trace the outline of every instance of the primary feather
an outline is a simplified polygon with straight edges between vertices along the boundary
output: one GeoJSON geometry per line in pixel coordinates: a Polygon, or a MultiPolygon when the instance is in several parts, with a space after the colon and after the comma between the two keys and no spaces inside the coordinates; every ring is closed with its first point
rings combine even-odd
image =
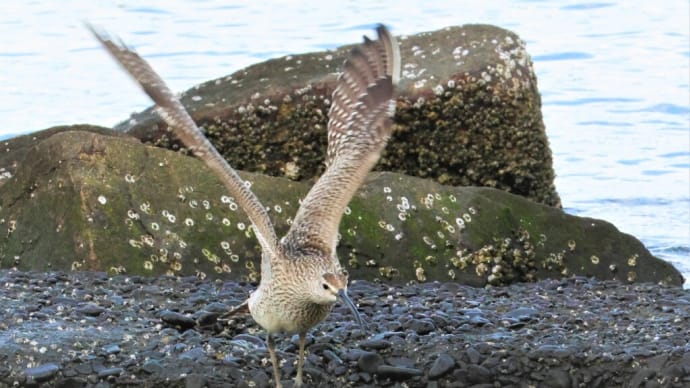
{"type": "Polygon", "coordinates": [[[367,174],[378,160],[391,131],[394,108],[393,89],[399,78],[400,68],[399,48],[395,40],[385,27],[379,26],[377,30],[379,40],[373,41],[365,37],[364,44],[353,49],[338,79],[338,84],[333,94],[332,103],[329,113],[328,130],[327,169],[306,196],[285,239],[281,242],[289,250],[316,250],[334,256],[337,243],[338,227],[345,208],[356,191],[362,184],[367,174]]]}

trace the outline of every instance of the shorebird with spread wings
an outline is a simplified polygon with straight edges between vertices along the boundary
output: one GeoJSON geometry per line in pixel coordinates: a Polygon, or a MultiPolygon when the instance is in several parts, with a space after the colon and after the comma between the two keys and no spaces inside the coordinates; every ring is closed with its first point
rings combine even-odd
{"type": "Polygon", "coordinates": [[[377,28],[378,40],[364,39],[364,43],[353,48],[337,80],[328,117],[328,145],[325,171],[305,197],[287,234],[279,241],[265,208],[232,167],[227,163],[198,128],[179,100],[149,65],[136,52],[91,28],[94,35],[155,102],[156,110],[177,137],[216,174],[250,219],[262,250],[260,283],[248,300],[233,311],[247,308],[254,320],[267,331],[267,345],[273,368],[275,385],[281,387],[279,364],[276,357],[274,336],[278,333],[299,334],[299,351],[295,386],[302,386],[305,339],[307,331],[324,319],[338,300],[342,300],[351,310],[359,324],[363,324],[356,307],[347,294],[348,274],[337,259],[338,228],[345,208],[380,156],[391,133],[393,115],[395,107],[394,90],[400,75],[400,57],[398,44],[388,30],[382,25],[377,28]]]}

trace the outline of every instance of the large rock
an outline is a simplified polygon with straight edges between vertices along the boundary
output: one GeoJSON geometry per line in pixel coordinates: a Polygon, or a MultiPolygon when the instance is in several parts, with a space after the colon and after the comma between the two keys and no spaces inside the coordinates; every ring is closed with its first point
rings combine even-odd
{"type": "Polygon", "coordinates": [[[129,138],[131,137],[108,128],[100,127],[84,124],[67,126],[58,126],[26,135],[0,141],[0,186],[7,182],[15,173],[26,157],[29,152],[41,141],[57,133],[67,131],[82,130],[114,136],[120,136],[124,138],[129,138]]]}
{"type": "MultiPolygon", "coordinates": [[[[541,114],[541,101],[531,60],[521,39],[510,31],[487,25],[466,25],[400,38],[403,72],[396,112],[396,126],[386,152],[375,169],[434,179],[442,184],[493,187],[527,197],[537,202],[559,207],[560,200],[555,188],[551,154],[541,114]]],[[[327,114],[337,72],[352,46],[346,46],[333,51],[288,56],[253,65],[226,77],[204,83],[183,94],[182,101],[224,157],[234,166],[240,169],[298,180],[306,180],[321,175],[326,145],[327,114]]],[[[166,126],[149,108],[117,127],[149,143],[175,149],[181,147],[165,130],[166,126]]]]}
{"type": "MultiPolygon", "coordinates": [[[[77,269],[148,275],[169,274],[209,276],[256,281],[259,274],[259,248],[246,217],[210,171],[199,160],[160,148],[143,145],[133,138],[83,131],[57,131],[8,142],[25,145],[15,173],[0,188],[0,266],[36,270],[77,269]]],[[[671,265],[653,257],[636,238],[619,232],[608,222],[568,215],[559,210],[496,189],[443,186],[431,180],[415,178],[396,173],[374,173],[356,194],[342,219],[339,257],[355,279],[385,279],[393,282],[451,280],[473,285],[498,284],[572,275],[581,275],[634,282],[649,281],[681,285],[681,276],[671,265]]],[[[309,184],[258,174],[242,173],[268,210],[280,236],[285,233],[309,184]]]]}

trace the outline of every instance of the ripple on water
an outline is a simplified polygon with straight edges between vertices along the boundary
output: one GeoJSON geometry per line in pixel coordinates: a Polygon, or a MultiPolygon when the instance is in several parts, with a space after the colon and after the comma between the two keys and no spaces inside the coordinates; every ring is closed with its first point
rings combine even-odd
{"type": "Polygon", "coordinates": [[[594,9],[610,7],[615,5],[615,3],[610,2],[608,3],[587,3],[577,4],[562,6],[561,9],[564,10],[569,10],[573,11],[580,10],[590,10],[594,9]]]}

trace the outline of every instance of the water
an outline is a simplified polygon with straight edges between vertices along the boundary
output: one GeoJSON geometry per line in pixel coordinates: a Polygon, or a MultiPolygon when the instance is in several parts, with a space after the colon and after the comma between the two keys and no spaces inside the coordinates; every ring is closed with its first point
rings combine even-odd
{"type": "Polygon", "coordinates": [[[690,40],[689,3],[685,0],[659,2],[614,0],[601,2],[517,0],[473,1],[435,1],[321,2],[265,1],[250,5],[240,1],[186,1],[140,0],[136,2],[75,0],[62,2],[1,2],[0,13],[0,138],[63,124],[87,123],[111,126],[151,103],[98,46],[82,25],[85,20],[120,36],[147,58],[174,90],[182,91],[204,81],[226,75],[245,66],[277,56],[332,48],[357,41],[378,22],[384,22],[397,34],[410,34],[466,23],[489,23],[513,30],[525,40],[534,61],[543,100],[544,118],[554,155],[557,188],[569,213],[605,219],[642,240],[655,254],[675,264],[690,280],[690,40]]]}

